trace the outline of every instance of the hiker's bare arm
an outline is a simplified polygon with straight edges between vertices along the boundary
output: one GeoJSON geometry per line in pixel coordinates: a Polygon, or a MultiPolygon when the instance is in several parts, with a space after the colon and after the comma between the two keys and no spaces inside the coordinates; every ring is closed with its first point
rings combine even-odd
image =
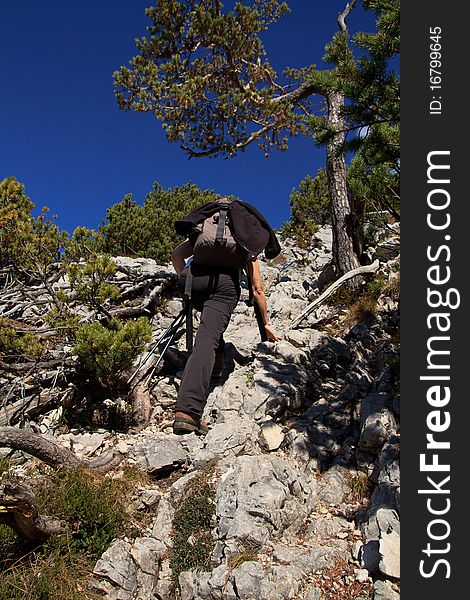
{"type": "Polygon", "coordinates": [[[193,247],[190,243],[188,239],[176,246],[172,253],[171,258],[172,263],[175,270],[179,275],[184,268],[185,264],[185,259],[190,257],[193,253],[193,247]]]}
{"type": "Polygon", "coordinates": [[[269,321],[267,310],[267,305],[258,260],[256,259],[248,261],[249,274],[252,284],[253,299],[260,311],[268,340],[274,341],[282,338],[278,337],[269,321]]]}

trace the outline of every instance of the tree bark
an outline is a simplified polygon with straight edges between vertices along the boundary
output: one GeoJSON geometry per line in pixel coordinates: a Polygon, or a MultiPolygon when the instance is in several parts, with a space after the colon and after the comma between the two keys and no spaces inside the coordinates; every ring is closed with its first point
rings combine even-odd
{"type": "Polygon", "coordinates": [[[328,112],[327,121],[328,127],[336,132],[327,143],[326,162],[327,181],[332,210],[333,252],[333,259],[337,274],[341,276],[359,267],[359,262],[354,252],[351,229],[352,217],[346,182],[346,166],[344,154],[344,121],[341,115],[341,109],[344,103],[344,96],[337,91],[326,94],[327,108],[328,112]]]}
{"type": "MultiPolygon", "coordinates": [[[[26,484],[15,481],[7,481],[0,486],[0,523],[10,526],[21,538],[33,543],[41,543],[45,541],[52,535],[63,533],[67,531],[66,523],[54,518],[40,515],[36,505],[35,495],[26,484]]],[[[0,427],[0,445],[23,451],[38,458],[52,467],[82,467],[102,472],[107,472],[119,465],[123,458],[120,454],[108,453],[91,460],[82,460],[71,451],[53,440],[31,432],[13,427],[0,427]]]]}
{"type": "Polygon", "coordinates": [[[32,432],[14,427],[0,427],[0,446],[8,447],[16,450],[20,450],[38,458],[43,462],[54,468],[63,466],[68,467],[82,467],[95,470],[102,472],[106,472],[116,467],[123,459],[122,455],[112,453],[107,453],[94,459],[87,460],[81,459],[71,451],[54,440],[32,432]]]}
{"type": "Polygon", "coordinates": [[[132,404],[132,421],[131,432],[139,432],[149,424],[152,412],[151,396],[148,385],[141,381],[133,387],[131,394],[132,404]]]}
{"type": "MultiPolygon", "coordinates": [[[[344,154],[345,130],[345,124],[341,112],[344,102],[344,95],[337,91],[328,91],[325,95],[327,106],[327,124],[330,129],[335,132],[327,144],[326,168],[329,194],[332,209],[333,249],[333,259],[337,274],[340,277],[359,267],[359,261],[354,251],[351,206],[348,195],[346,180],[346,166],[344,154]]],[[[338,16],[338,24],[340,31],[347,33],[346,19],[358,0],[352,0],[338,16]]]]}

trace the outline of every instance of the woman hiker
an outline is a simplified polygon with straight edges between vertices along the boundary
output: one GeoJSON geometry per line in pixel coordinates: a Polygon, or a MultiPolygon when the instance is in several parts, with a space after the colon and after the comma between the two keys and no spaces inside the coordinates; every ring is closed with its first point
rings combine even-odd
{"type": "MultiPolygon", "coordinates": [[[[173,251],[171,260],[177,274],[185,276],[184,271],[191,270],[192,283],[191,288],[191,302],[194,308],[201,312],[200,320],[193,348],[185,367],[176,402],[173,432],[179,435],[195,432],[204,435],[207,431],[207,426],[201,419],[206,402],[207,393],[211,377],[220,373],[224,363],[224,333],[240,297],[239,269],[227,267],[198,264],[194,259],[194,236],[189,234],[187,239],[178,245],[173,251]],[[185,268],[186,260],[193,256],[192,261],[185,268]]],[[[258,311],[260,326],[264,328],[264,339],[272,341],[281,339],[276,333],[269,321],[267,305],[257,256],[250,256],[246,263],[253,299],[258,311]]],[[[269,241],[266,245],[265,254],[276,255],[281,251],[276,239],[271,237],[271,230],[268,225],[269,241]]],[[[235,201],[246,210],[247,206],[254,211],[256,218],[260,216],[254,207],[240,201],[235,201]]],[[[239,207],[234,210],[236,221],[239,207]]],[[[187,231],[187,225],[179,228],[187,231]]],[[[261,221],[266,229],[266,221],[261,221]]],[[[264,235],[262,244],[267,239],[264,235]]]]}

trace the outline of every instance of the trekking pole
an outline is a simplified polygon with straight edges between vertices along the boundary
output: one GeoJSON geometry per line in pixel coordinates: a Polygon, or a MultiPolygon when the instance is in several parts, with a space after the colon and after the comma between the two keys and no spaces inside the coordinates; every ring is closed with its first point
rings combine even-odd
{"type": "Polygon", "coordinates": [[[190,302],[188,308],[188,312],[186,315],[186,347],[188,352],[191,353],[193,349],[193,326],[192,311],[192,307],[190,302]]]}
{"type": "Polygon", "coordinates": [[[193,349],[193,320],[191,295],[192,293],[192,284],[193,278],[191,270],[191,266],[187,272],[185,284],[184,297],[185,306],[187,311],[185,317],[186,315],[186,348],[189,353],[191,353],[193,349]]]}
{"type": "MultiPolygon", "coordinates": [[[[155,351],[170,333],[172,334],[170,337],[170,341],[174,338],[179,327],[183,321],[183,319],[186,315],[186,311],[187,309],[185,305],[169,327],[165,331],[158,340],[148,352],[137,368],[130,377],[127,381],[128,384],[132,381],[137,374],[148,361],[155,351]]],[[[165,345],[165,351],[166,349],[169,344],[165,345]]]]}
{"type": "MultiPolygon", "coordinates": [[[[175,328],[171,336],[168,340],[152,370],[146,380],[147,384],[151,380],[159,364],[172,341],[174,340],[178,331],[179,324],[183,322],[183,317],[187,318],[186,319],[186,326],[191,332],[191,347],[188,351],[192,351],[192,333],[193,331],[192,326],[192,307],[190,299],[185,297],[183,301],[184,305],[179,315],[181,319],[180,323],[178,323],[178,327],[175,328]],[[188,318],[189,313],[191,316],[188,318]]],[[[188,345],[188,330],[186,330],[186,345],[188,345]]]]}
{"type": "Polygon", "coordinates": [[[172,334],[169,338],[155,365],[153,367],[149,375],[146,380],[146,385],[150,381],[158,366],[163,358],[164,355],[169,346],[175,338],[177,333],[177,329],[176,327],[172,334]]]}

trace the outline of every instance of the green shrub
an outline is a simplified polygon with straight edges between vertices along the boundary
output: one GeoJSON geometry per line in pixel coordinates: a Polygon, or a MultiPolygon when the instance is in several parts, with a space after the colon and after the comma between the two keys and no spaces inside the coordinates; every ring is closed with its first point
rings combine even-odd
{"type": "Polygon", "coordinates": [[[45,317],[46,322],[55,329],[62,330],[62,333],[66,335],[73,335],[79,324],[79,317],[73,313],[69,305],[71,300],[70,296],[62,289],[58,289],[55,293],[54,304],[45,317]]]}
{"type": "Polygon", "coordinates": [[[76,291],[79,300],[94,309],[101,310],[104,303],[108,300],[115,300],[119,295],[119,290],[118,286],[109,282],[109,278],[115,274],[117,267],[113,259],[108,255],[95,253],[90,256],[87,262],[82,264],[74,262],[67,265],[66,270],[72,290],[76,291]]]}
{"type": "Polygon", "coordinates": [[[72,352],[78,356],[85,369],[91,373],[103,385],[113,387],[119,380],[120,375],[127,369],[131,367],[133,361],[144,349],[146,344],[151,340],[151,326],[145,318],[142,317],[134,321],[129,321],[124,324],[113,318],[108,328],[97,322],[81,325],[76,334],[76,342],[73,348],[72,352]]]}
{"type": "MultiPolygon", "coordinates": [[[[51,271],[51,267],[57,260],[68,239],[67,231],[61,231],[55,223],[56,216],[49,217],[49,208],[43,207],[38,217],[32,215],[34,204],[25,193],[25,186],[12,177],[0,181],[0,267],[8,267],[4,273],[9,271],[15,278],[25,281],[38,281],[46,282],[51,271]]],[[[5,274],[0,274],[0,281],[4,280],[5,274]]]]}
{"type": "Polygon", "coordinates": [[[51,548],[61,548],[65,542],[75,551],[84,552],[95,560],[104,552],[111,542],[120,532],[126,516],[126,505],[124,500],[126,487],[122,481],[103,477],[81,468],[74,469],[61,469],[51,474],[50,478],[44,479],[35,490],[36,499],[40,514],[54,515],[68,522],[72,532],[68,540],[64,537],[51,538],[48,543],[51,548]]]}
{"type": "Polygon", "coordinates": [[[100,233],[104,250],[112,255],[136,256],[152,258],[159,264],[164,264],[170,260],[171,253],[178,240],[173,223],[182,217],[193,209],[217,198],[217,194],[211,190],[202,190],[193,183],[188,183],[180,187],[176,187],[164,190],[162,186],[155,182],[152,189],[146,196],[143,205],[139,205],[133,198],[131,194],[126,195],[120,202],[107,209],[107,219],[100,227],[100,233]]]}
{"type": "Polygon", "coordinates": [[[331,223],[331,205],[328,192],[326,173],[323,169],[319,169],[314,179],[307,175],[301,182],[299,186],[299,190],[293,189],[290,196],[290,219],[281,226],[280,232],[284,238],[291,237],[302,248],[312,247],[314,234],[318,231],[321,226],[331,223]]]}
{"type": "Polygon", "coordinates": [[[386,279],[383,275],[379,275],[368,281],[366,285],[364,294],[368,296],[377,300],[383,292],[384,288],[386,284],[386,279]]]}
{"type": "Polygon", "coordinates": [[[74,231],[67,243],[64,250],[63,258],[70,263],[73,262],[87,261],[94,255],[103,253],[103,238],[100,233],[88,228],[79,225],[74,231]]]}
{"type": "Polygon", "coordinates": [[[73,334],[79,325],[79,317],[73,314],[68,307],[64,305],[65,306],[55,306],[46,314],[46,322],[55,329],[62,330],[66,334],[73,334]]]}
{"type": "Polygon", "coordinates": [[[14,327],[10,326],[8,320],[0,318],[0,355],[4,355],[22,356],[36,359],[40,357],[43,352],[43,347],[37,336],[31,333],[24,333],[17,331],[14,327]]]}

